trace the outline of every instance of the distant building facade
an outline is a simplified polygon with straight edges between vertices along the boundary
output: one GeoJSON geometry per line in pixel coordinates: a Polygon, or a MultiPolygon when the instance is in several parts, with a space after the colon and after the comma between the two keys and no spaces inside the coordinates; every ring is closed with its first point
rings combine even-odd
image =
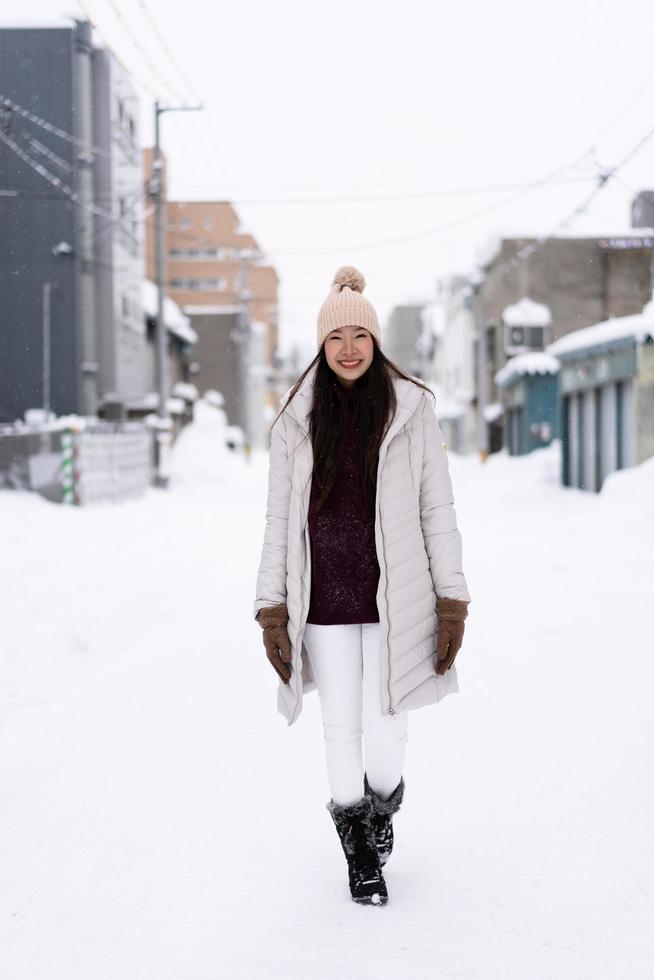
{"type": "Polygon", "coordinates": [[[559,387],[562,450],[561,477],[563,485],[598,492],[609,473],[640,463],[654,455],[654,301],[650,301],[639,314],[609,319],[562,337],[548,348],[548,352],[560,362],[559,387]]]}
{"type": "MultiPolygon", "coordinates": [[[[522,251],[537,243],[535,239],[517,238],[503,239],[483,267],[484,279],[481,292],[486,348],[486,402],[502,410],[495,377],[508,359],[518,353],[539,350],[570,332],[606,319],[639,313],[651,296],[651,274],[654,237],[651,231],[635,229],[626,236],[550,238],[525,257],[512,264],[522,251]],[[506,311],[522,302],[526,317],[523,329],[514,317],[508,323],[506,311]],[[529,314],[538,306],[548,310],[547,322],[535,324],[529,314]]],[[[494,449],[502,444],[502,414],[494,420],[494,449]]],[[[478,350],[476,345],[475,378],[478,371],[478,350]]]]}
{"type": "Polygon", "coordinates": [[[47,406],[57,414],[99,414],[105,401],[142,393],[146,339],[140,297],[144,261],[140,223],[143,188],[136,89],[109,52],[94,45],[89,22],[64,19],[32,25],[0,28],[0,90],[10,101],[1,106],[0,129],[0,292],[2,296],[2,329],[0,333],[0,420],[14,420],[30,408],[47,406]]]}
{"type": "Polygon", "coordinates": [[[384,354],[406,373],[422,377],[424,372],[425,360],[421,347],[421,340],[423,336],[424,324],[422,313],[424,304],[408,304],[395,306],[391,311],[384,328],[384,354]]]}
{"type": "MultiPolygon", "coordinates": [[[[235,209],[229,201],[167,201],[165,217],[165,271],[167,292],[189,317],[198,336],[194,381],[200,392],[210,389],[218,389],[225,398],[225,410],[231,423],[242,427],[253,444],[268,445],[262,422],[279,397],[268,384],[277,355],[278,337],[278,276],[275,268],[264,262],[264,256],[254,236],[242,229],[235,209]],[[256,404],[260,394],[263,403],[256,404]]],[[[155,228],[152,216],[146,223],[146,263],[149,277],[155,278],[155,228]]],[[[144,150],[144,166],[146,174],[152,173],[153,149],[144,150]]],[[[163,160],[163,179],[166,186],[166,166],[163,160]]]]}
{"type": "Polygon", "coordinates": [[[631,222],[633,227],[654,229],[654,190],[642,190],[633,198],[631,206],[631,222]]]}
{"type": "Polygon", "coordinates": [[[474,312],[466,276],[453,276],[440,283],[439,299],[427,305],[426,312],[430,318],[435,339],[432,372],[436,397],[436,412],[449,448],[455,452],[464,453],[475,448],[477,440],[477,412],[475,398],[474,357],[475,329],[474,312]]]}

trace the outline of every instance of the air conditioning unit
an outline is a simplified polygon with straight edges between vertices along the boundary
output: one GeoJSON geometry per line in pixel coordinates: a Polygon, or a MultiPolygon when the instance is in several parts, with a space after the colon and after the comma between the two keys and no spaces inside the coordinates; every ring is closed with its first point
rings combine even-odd
{"type": "Polygon", "coordinates": [[[507,355],[514,355],[530,351],[540,351],[544,350],[545,338],[545,329],[541,326],[511,326],[505,325],[504,330],[504,350],[507,355]]]}

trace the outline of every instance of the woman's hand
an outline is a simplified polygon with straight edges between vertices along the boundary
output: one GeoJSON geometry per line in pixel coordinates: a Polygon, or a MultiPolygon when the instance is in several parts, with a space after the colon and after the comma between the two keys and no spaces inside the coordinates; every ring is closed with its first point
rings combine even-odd
{"type": "Polygon", "coordinates": [[[271,626],[263,629],[263,641],[268,659],[284,683],[289,683],[291,670],[291,648],[286,626],[271,626]]]}
{"type": "Polygon", "coordinates": [[[462,644],[465,626],[464,620],[467,616],[468,601],[439,597],[436,604],[438,623],[435,662],[437,674],[443,674],[451,667],[462,644]]]}
{"type": "Polygon", "coordinates": [[[287,684],[290,680],[292,653],[286,625],[288,618],[287,608],[283,603],[272,607],[265,607],[259,610],[257,619],[263,630],[263,642],[268,659],[283,682],[287,684]]]}

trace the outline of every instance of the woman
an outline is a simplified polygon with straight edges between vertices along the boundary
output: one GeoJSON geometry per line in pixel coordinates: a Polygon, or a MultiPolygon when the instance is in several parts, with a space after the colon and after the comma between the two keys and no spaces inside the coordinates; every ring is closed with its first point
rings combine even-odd
{"type": "Polygon", "coordinates": [[[278,707],[290,726],[299,718],[304,694],[317,688],[321,707],[331,799],[327,804],[347,860],[351,896],[356,903],[385,904],[388,896],[382,868],[393,846],[392,816],[398,810],[404,794],[403,764],[407,735],[408,711],[436,701],[458,689],[454,660],[461,645],[470,596],[462,569],[462,544],[456,522],[446,449],[431,402],[433,395],[423,384],[399,370],[381,351],[381,333],[375,308],[362,294],[366,282],[359,270],[347,265],[337,271],[330,291],[317,316],[318,354],[285,396],[272,428],[266,524],[254,606],[269,661],[279,675],[278,707]]]}

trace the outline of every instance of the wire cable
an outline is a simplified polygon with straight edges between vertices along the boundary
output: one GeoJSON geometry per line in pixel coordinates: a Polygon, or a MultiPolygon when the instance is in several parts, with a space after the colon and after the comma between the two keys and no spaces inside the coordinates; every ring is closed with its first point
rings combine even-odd
{"type": "Polygon", "coordinates": [[[181,81],[187,88],[189,92],[197,102],[203,102],[197,89],[182,70],[175,56],[151,14],[145,0],[138,0],[139,5],[155,37],[164,51],[177,73],[181,81]]]}
{"type": "Polygon", "coordinates": [[[538,237],[532,242],[517,251],[514,256],[502,263],[488,275],[487,279],[502,276],[539,250],[560,231],[567,227],[577,217],[586,212],[587,208],[615,176],[654,136],[654,126],[637,142],[613,168],[602,170],[596,179],[596,186],[582,201],[551,228],[547,234],[538,237]]]}
{"type": "Polygon", "coordinates": [[[104,33],[97,25],[92,18],[85,3],[81,0],[75,0],[87,21],[90,23],[92,28],[96,31],[106,48],[127,75],[137,81],[141,86],[155,101],[160,99],[162,93],[156,90],[144,79],[139,74],[128,68],[124,61],[117,55],[113,48],[109,43],[104,33]]]}
{"type": "Polygon", "coordinates": [[[36,172],[53,186],[57,187],[64,195],[79,206],[94,214],[102,217],[113,218],[113,215],[78,195],[76,191],[50,172],[38,161],[33,158],[18,144],[0,129],[0,141],[7,146],[36,172]]]}
{"type": "MultiPolygon", "coordinates": [[[[87,153],[109,158],[111,154],[103,148],[92,146],[63,129],[52,124],[14,102],[6,96],[0,94],[0,106],[10,110],[27,119],[36,125],[66,141],[71,143],[81,148],[87,153]]],[[[0,130],[5,129],[1,125],[0,130]]]]}
{"type": "Polygon", "coordinates": [[[424,238],[436,236],[470,222],[502,208],[506,207],[533,190],[551,183],[557,176],[574,166],[579,160],[587,157],[587,150],[581,157],[571,163],[558,168],[539,179],[526,184],[516,192],[497,202],[435,227],[404,235],[372,242],[343,246],[336,248],[292,250],[269,250],[276,255],[316,255],[341,254],[345,251],[357,251],[372,250],[389,246],[411,242],[424,238]]]}

